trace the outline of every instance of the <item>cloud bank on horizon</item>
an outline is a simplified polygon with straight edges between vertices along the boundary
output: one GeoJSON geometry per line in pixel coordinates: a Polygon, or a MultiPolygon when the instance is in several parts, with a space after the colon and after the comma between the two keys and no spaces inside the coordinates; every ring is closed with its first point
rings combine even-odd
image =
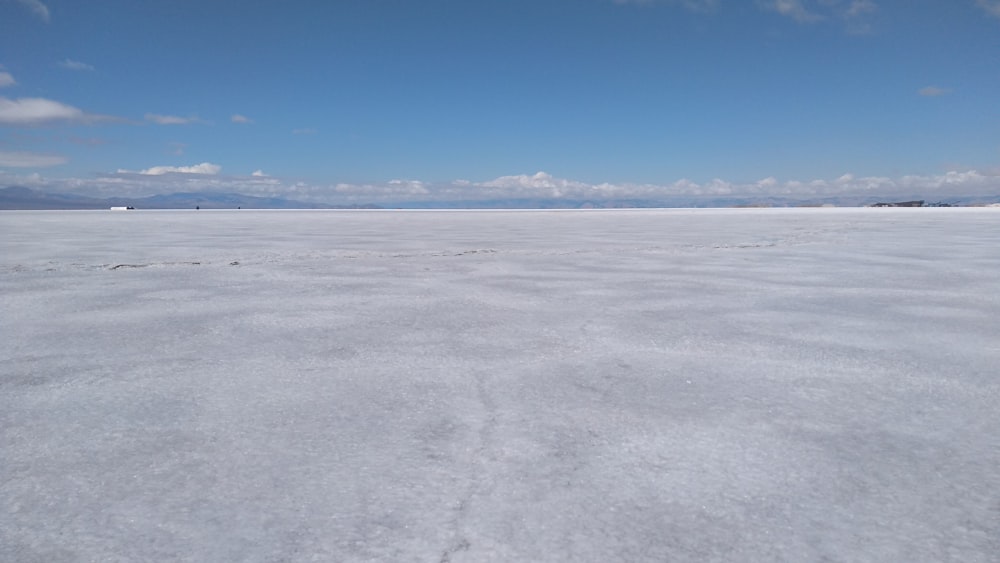
{"type": "Polygon", "coordinates": [[[182,17],[170,2],[153,2],[101,15],[69,0],[0,0],[0,54],[0,185],[24,185],[96,195],[152,194],[171,189],[231,191],[316,201],[398,201],[507,198],[643,198],[739,194],[814,197],[825,194],[934,192],[943,196],[996,191],[1000,165],[999,76],[992,70],[994,38],[1000,30],[1000,0],[913,3],[897,0],[613,0],[571,6],[556,0],[468,3],[428,0],[450,15],[447,22],[405,2],[382,7],[359,3],[309,5],[302,11],[255,5],[235,15],[216,5],[200,6],[199,18],[182,17]],[[100,22],[106,40],[95,44],[88,34],[100,22]],[[523,170],[552,170],[554,174],[510,175],[523,170]],[[220,17],[235,24],[220,30],[220,17]]]}
{"type": "MultiPolygon", "coordinates": [[[[0,184],[15,185],[55,192],[64,192],[96,197],[139,197],[178,192],[229,192],[260,197],[280,197],[314,203],[339,204],[387,204],[554,200],[605,202],[621,201],[668,202],[675,199],[752,198],[780,197],[792,200],[811,201],[841,197],[888,197],[942,199],[959,196],[1000,196],[1000,172],[952,171],[932,176],[862,177],[846,174],[833,179],[795,180],[778,181],[774,176],[747,183],[736,183],[720,179],[699,183],[684,178],[668,184],[591,183],[555,177],[545,172],[501,177],[486,181],[455,180],[446,182],[395,179],[378,183],[315,183],[272,177],[258,169],[247,175],[223,175],[221,166],[207,162],[188,166],[156,166],[138,171],[120,170],[90,179],[45,177],[37,173],[16,175],[0,172],[0,184]]],[[[0,152],[0,166],[20,156],[0,152]]],[[[39,154],[38,158],[59,158],[39,154]]]]}

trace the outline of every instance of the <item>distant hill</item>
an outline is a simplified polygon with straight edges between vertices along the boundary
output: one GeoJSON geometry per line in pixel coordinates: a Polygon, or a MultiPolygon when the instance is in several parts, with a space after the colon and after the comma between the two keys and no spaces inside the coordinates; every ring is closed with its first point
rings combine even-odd
{"type": "Polygon", "coordinates": [[[47,193],[20,186],[8,187],[0,190],[0,209],[8,210],[13,209],[94,209],[118,205],[118,203],[108,203],[102,200],[66,194],[47,193]]]}
{"type": "Polygon", "coordinates": [[[198,207],[205,209],[375,209],[376,205],[356,205],[344,206],[305,202],[275,197],[269,198],[250,196],[234,193],[209,192],[165,194],[139,198],[94,198],[69,194],[44,192],[21,186],[13,186],[0,189],[0,210],[64,210],[87,209],[107,209],[113,206],[130,206],[136,209],[185,209],[198,207]]]}

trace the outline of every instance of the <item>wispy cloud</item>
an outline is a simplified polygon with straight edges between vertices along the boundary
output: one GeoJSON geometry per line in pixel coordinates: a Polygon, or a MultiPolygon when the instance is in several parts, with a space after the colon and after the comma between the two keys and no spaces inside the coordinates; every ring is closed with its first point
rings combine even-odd
{"type": "Polygon", "coordinates": [[[56,166],[64,164],[69,160],[65,157],[60,155],[41,154],[39,153],[18,151],[12,152],[0,151],[0,167],[29,168],[36,168],[56,166]]]}
{"type": "Polygon", "coordinates": [[[870,20],[869,16],[878,10],[878,6],[875,0],[757,0],[758,6],[765,10],[770,11],[791,19],[799,23],[809,24],[823,21],[843,23],[847,31],[851,33],[867,33],[871,31],[870,20]]]}
{"type": "Polygon", "coordinates": [[[93,147],[99,146],[107,144],[108,140],[101,138],[91,137],[87,138],[74,136],[70,136],[66,139],[71,143],[84,146],[93,147]]]}
{"type": "Polygon", "coordinates": [[[13,76],[8,72],[0,71],[0,88],[9,87],[17,84],[17,83],[13,76]]]}
{"type": "Polygon", "coordinates": [[[863,16],[863,15],[875,12],[877,10],[877,6],[873,0],[852,0],[845,12],[845,16],[851,18],[863,16]]]}
{"type": "Polygon", "coordinates": [[[14,0],[31,11],[42,20],[46,22],[50,22],[50,11],[48,7],[39,0],[14,0]]]}
{"type": "Polygon", "coordinates": [[[818,13],[810,11],[804,6],[800,0],[766,0],[759,3],[764,9],[772,11],[801,23],[809,23],[821,20],[824,17],[818,13]]]}
{"type": "Polygon", "coordinates": [[[951,90],[934,86],[927,86],[918,90],[918,95],[926,97],[938,97],[950,94],[951,90]]]}
{"type": "Polygon", "coordinates": [[[146,113],[144,117],[146,121],[161,125],[181,125],[199,123],[203,123],[205,122],[196,116],[185,117],[169,115],[146,113]]]}
{"type": "Polygon", "coordinates": [[[261,169],[257,169],[259,170],[255,170],[252,174],[253,177],[268,177],[268,175],[264,173],[261,169]]]}
{"type": "Polygon", "coordinates": [[[989,14],[994,16],[1000,18],[1000,0],[976,0],[977,5],[984,10],[989,14]]]}
{"type": "Polygon", "coordinates": [[[92,123],[106,121],[121,121],[117,118],[110,116],[86,113],[78,108],[52,100],[41,98],[24,98],[12,99],[0,97],[0,125],[31,126],[55,122],[92,123]]]}
{"type": "Polygon", "coordinates": [[[253,123],[253,120],[243,115],[239,114],[233,114],[230,119],[232,123],[244,124],[248,124],[253,123]]]}
{"type": "Polygon", "coordinates": [[[216,175],[221,171],[221,166],[206,162],[191,166],[156,166],[136,172],[120,169],[116,172],[119,174],[135,174],[156,176],[170,174],[183,174],[216,175]]]}
{"type": "Polygon", "coordinates": [[[678,5],[695,12],[708,12],[716,10],[719,5],[719,0],[613,0],[613,4],[624,5],[646,5],[661,4],[678,5]]]}
{"type": "Polygon", "coordinates": [[[870,23],[869,15],[875,13],[878,9],[877,4],[872,0],[852,0],[845,10],[842,11],[841,18],[845,21],[846,27],[848,32],[856,34],[867,34],[872,31],[872,27],[870,23]]]}
{"type": "Polygon", "coordinates": [[[79,71],[92,71],[96,69],[93,66],[83,62],[77,61],[68,58],[59,62],[58,65],[63,68],[70,70],[79,71]]]}

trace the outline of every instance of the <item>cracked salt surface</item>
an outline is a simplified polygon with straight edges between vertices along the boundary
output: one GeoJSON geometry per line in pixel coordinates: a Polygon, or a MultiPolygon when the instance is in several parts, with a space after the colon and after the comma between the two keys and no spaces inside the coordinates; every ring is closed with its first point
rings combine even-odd
{"type": "Polygon", "coordinates": [[[997,561],[1000,543],[1000,212],[983,209],[838,209],[809,210],[365,212],[345,211],[0,212],[0,561],[753,561],[997,561]]]}

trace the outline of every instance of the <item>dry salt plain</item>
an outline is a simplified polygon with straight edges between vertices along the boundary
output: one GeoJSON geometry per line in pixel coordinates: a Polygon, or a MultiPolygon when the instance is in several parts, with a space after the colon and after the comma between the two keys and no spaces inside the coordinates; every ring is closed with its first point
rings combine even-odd
{"type": "Polygon", "coordinates": [[[808,210],[442,211],[246,211],[0,212],[0,560],[7,562],[136,561],[999,561],[1000,551],[1000,209],[816,209],[808,210]]]}

